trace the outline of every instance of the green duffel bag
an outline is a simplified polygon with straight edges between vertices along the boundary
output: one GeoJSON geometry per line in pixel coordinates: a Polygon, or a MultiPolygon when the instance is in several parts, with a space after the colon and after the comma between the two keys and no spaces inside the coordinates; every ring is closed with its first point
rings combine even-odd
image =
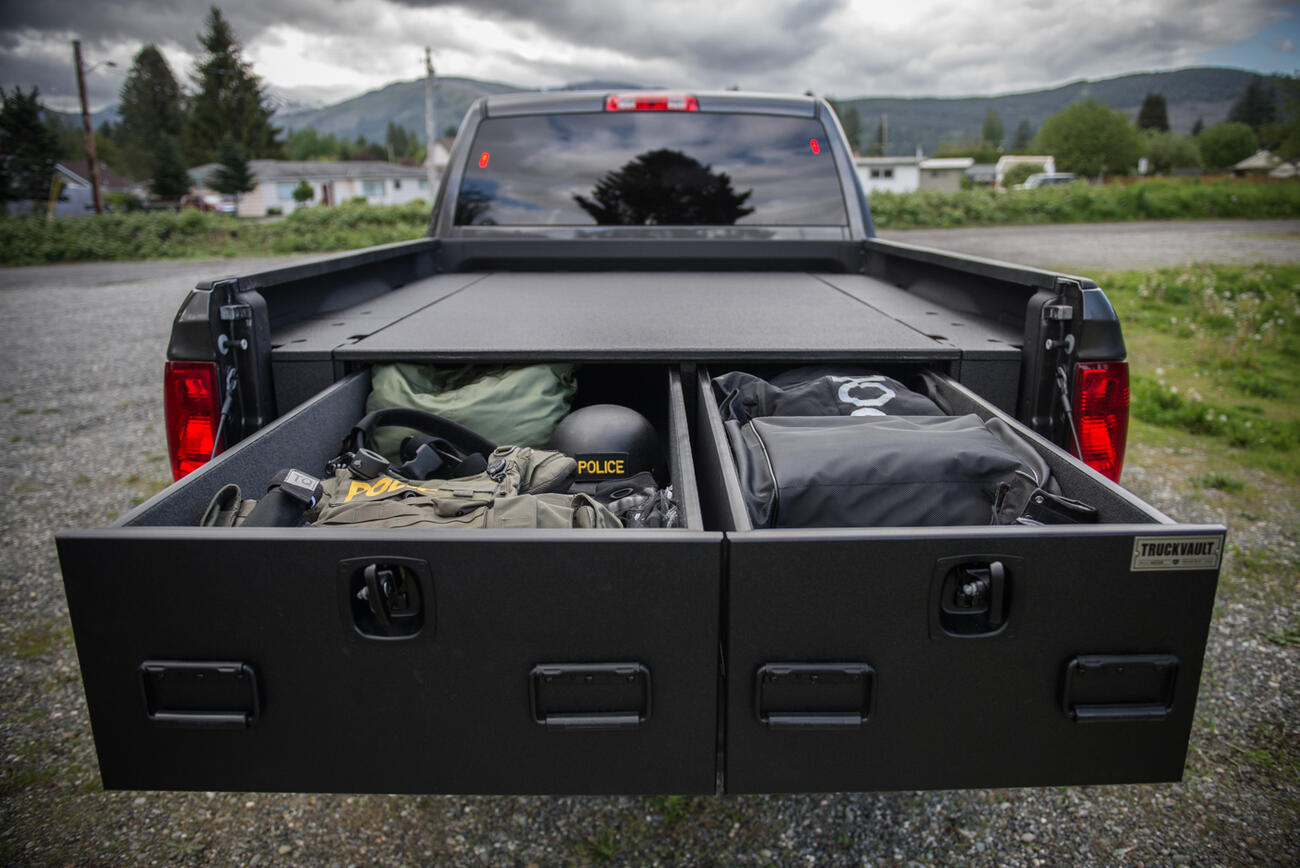
{"type": "MultiPolygon", "coordinates": [[[[546,448],[559,421],[567,414],[577,389],[574,365],[561,363],[514,366],[436,366],[408,363],[376,364],[372,369],[372,390],[366,405],[367,412],[398,407],[415,408],[448,418],[497,443],[509,443],[537,448],[546,448]]],[[[374,435],[372,448],[394,460],[402,440],[412,432],[408,429],[386,428],[374,435]]]]}
{"type": "Polygon", "coordinates": [[[489,455],[487,472],[455,479],[406,480],[388,471],[363,479],[347,466],[339,468],[332,477],[323,481],[324,497],[305,514],[310,525],[320,527],[369,527],[423,529],[454,528],[621,528],[620,520],[606,507],[585,494],[566,494],[577,462],[561,453],[504,445],[489,455]]]}

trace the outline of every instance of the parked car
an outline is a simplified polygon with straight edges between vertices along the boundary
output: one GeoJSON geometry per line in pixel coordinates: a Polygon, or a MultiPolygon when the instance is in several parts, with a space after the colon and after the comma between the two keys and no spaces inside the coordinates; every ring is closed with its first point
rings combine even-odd
{"type": "Polygon", "coordinates": [[[1075,173],[1036,173],[1029,176],[1023,184],[1017,185],[1013,189],[1036,189],[1048,186],[1074,183],[1079,179],[1075,173]]]}

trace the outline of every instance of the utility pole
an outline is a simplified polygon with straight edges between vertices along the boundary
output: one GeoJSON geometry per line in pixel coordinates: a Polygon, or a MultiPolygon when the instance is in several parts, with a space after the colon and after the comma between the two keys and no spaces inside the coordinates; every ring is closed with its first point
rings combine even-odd
{"type": "Polygon", "coordinates": [[[425,100],[426,152],[426,170],[429,188],[429,195],[431,199],[436,193],[436,170],[434,162],[434,157],[436,142],[436,133],[434,91],[434,69],[431,57],[431,49],[426,45],[425,63],[426,67],[425,100]]]}
{"type": "Polygon", "coordinates": [[[80,99],[85,147],[90,172],[94,203],[96,214],[102,215],[104,211],[101,176],[95,148],[94,134],[88,108],[80,43],[80,40],[73,40],[74,55],[80,99]]]}

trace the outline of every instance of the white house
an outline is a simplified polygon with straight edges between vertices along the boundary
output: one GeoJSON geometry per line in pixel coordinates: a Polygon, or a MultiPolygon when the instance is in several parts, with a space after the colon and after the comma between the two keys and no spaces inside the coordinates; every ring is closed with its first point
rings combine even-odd
{"type": "Polygon", "coordinates": [[[874,157],[860,157],[855,159],[855,166],[866,194],[881,191],[900,193],[914,192],[919,189],[935,189],[954,192],[960,189],[961,176],[973,163],[972,158],[926,158],[918,150],[916,156],[874,157]]]}
{"type": "MultiPolygon", "coordinates": [[[[334,205],[360,198],[372,204],[401,204],[419,199],[432,200],[425,169],[377,161],[346,161],[342,162],[251,160],[248,166],[257,183],[254,189],[240,197],[238,212],[240,216],[256,217],[278,212],[287,214],[300,207],[292,194],[301,181],[307,181],[314,196],[302,206],[334,205]]],[[[205,198],[220,197],[205,181],[220,166],[216,162],[190,169],[197,193],[205,198]]]]}

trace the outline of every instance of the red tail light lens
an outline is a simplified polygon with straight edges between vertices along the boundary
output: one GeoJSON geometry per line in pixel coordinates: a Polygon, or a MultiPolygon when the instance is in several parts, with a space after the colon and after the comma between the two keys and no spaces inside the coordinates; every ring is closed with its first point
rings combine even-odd
{"type": "Polygon", "coordinates": [[[164,407],[167,438],[173,477],[178,480],[207,462],[213,454],[219,420],[219,396],[217,388],[217,365],[213,363],[168,361],[165,366],[164,387],[164,407]]]}
{"type": "Polygon", "coordinates": [[[1077,363],[1075,370],[1073,409],[1078,438],[1079,457],[1088,465],[1113,481],[1119,482],[1125,452],[1129,412],[1129,387],[1127,362],[1077,363]]]}
{"type": "Polygon", "coordinates": [[[699,111],[698,101],[695,96],[684,94],[647,94],[626,93],[608,95],[605,102],[605,111],[699,111]]]}

